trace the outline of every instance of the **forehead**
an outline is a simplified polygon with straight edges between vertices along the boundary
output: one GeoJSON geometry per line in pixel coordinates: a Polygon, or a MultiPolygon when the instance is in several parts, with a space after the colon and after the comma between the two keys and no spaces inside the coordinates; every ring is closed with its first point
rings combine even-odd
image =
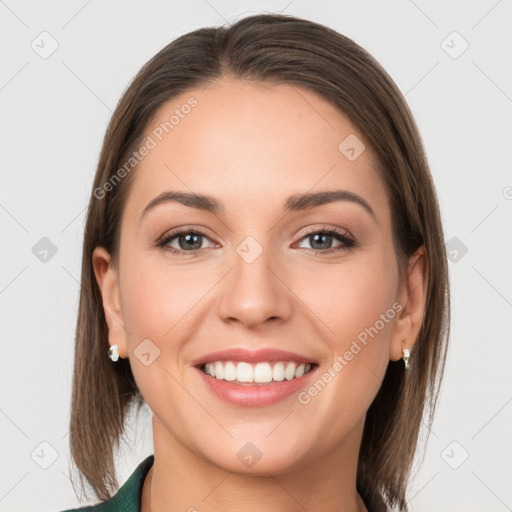
{"type": "Polygon", "coordinates": [[[254,208],[272,208],[273,204],[281,206],[285,197],[297,193],[342,189],[349,190],[366,198],[381,215],[389,208],[383,185],[375,169],[375,160],[364,138],[347,117],[326,100],[315,93],[304,88],[285,84],[274,85],[226,79],[190,90],[172,99],[160,108],[145,130],[145,140],[151,148],[136,167],[126,208],[127,215],[134,216],[142,211],[149,201],[166,190],[178,190],[216,196],[225,204],[226,213],[232,210],[238,214],[245,210],[254,212],[254,208]]]}

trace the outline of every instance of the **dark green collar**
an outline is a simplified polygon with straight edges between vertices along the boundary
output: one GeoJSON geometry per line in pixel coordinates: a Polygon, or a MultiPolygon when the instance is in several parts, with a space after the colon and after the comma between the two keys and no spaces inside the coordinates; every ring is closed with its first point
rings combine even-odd
{"type": "MultiPolygon", "coordinates": [[[[62,511],[63,512],[140,512],[140,506],[144,481],[146,476],[154,463],[154,455],[150,455],[144,460],[139,465],[124,484],[112,498],[108,500],[96,505],[62,511]]],[[[375,512],[380,511],[384,512],[388,510],[384,502],[380,502],[372,508],[366,505],[367,509],[375,512]]]]}
{"type": "Polygon", "coordinates": [[[77,509],[67,510],[62,512],[140,512],[140,506],[144,481],[146,476],[153,464],[154,460],[154,455],[150,455],[143,461],[139,465],[127,480],[112,498],[96,505],[83,507],[77,509]]]}

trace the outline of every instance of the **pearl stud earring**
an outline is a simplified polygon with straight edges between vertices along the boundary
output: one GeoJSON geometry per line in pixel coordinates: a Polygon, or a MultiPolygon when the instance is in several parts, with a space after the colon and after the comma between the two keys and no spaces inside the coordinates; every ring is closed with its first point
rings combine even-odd
{"type": "Polygon", "coordinates": [[[410,350],[406,348],[405,349],[406,341],[407,340],[403,340],[403,356],[402,358],[404,362],[405,368],[405,370],[409,370],[410,368],[410,360],[409,362],[410,356],[410,350]]]}
{"type": "Polygon", "coordinates": [[[118,345],[116,344],[110,347],[108,351],[108,355],[111,360],[115,362],[118,361],[119,357],[120,357],[118,351],[118,345]]]}

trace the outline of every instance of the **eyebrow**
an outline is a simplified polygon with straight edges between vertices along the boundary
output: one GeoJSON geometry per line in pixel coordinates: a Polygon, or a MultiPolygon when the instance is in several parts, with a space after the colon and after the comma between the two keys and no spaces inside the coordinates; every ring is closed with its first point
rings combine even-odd
{"type": "MultiPolygon", "coordinates": [[[[295,194],[289,197],[284,203],[283,208],[285,212],[292,212],[301,211],[338,201],[348,201],[362,206],[373,218],[377,223],[377,219],[373,209],[367,201],[357,194],[346,190],[336,190],[332,191],[325,191],[313,193],[295,194]]],[[[140,221],[151,210],[161,204],[172,202],[177,202],[186,206],[216,214],[220,214],[224,212],[224,208],[221,202],[212,196],[187,192],[175,191],[167,191],[162,193],[149,202],[141,214],[140,221]]]]}

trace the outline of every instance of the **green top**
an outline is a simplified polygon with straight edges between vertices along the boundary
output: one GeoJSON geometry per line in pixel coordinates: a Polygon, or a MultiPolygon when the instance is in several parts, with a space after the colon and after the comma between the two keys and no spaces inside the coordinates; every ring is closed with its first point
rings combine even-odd
{"type": "MultiPolygon", "coordinates": [[[[150,455],[143,461],[139,465],[123,485],[113,497],[108,500],[92,506],[87,506],[76,509],[70,509],[61,512],[141,512],[141,503],[142,491],[145,478],[154,463],[154,455],[150,455]]],[[[386,512],[388,509],[379,496],[378,501],[372,509],[367,505],[368,511],[375,512],[386,512]]],[[[366,500],[362,499],[366,504],[366,500]]]]}
{"type": "Polygon", "coordinates": [[[150,455],[143,461],[139,465],[113,497],[108,500],[92,506],[87,506],[76,509],[65,510],[61,512],[140,512],[141,508],[141,501],[143,485],[146,476],[153,464],[154,460],[154,455],[150,455]]]}

